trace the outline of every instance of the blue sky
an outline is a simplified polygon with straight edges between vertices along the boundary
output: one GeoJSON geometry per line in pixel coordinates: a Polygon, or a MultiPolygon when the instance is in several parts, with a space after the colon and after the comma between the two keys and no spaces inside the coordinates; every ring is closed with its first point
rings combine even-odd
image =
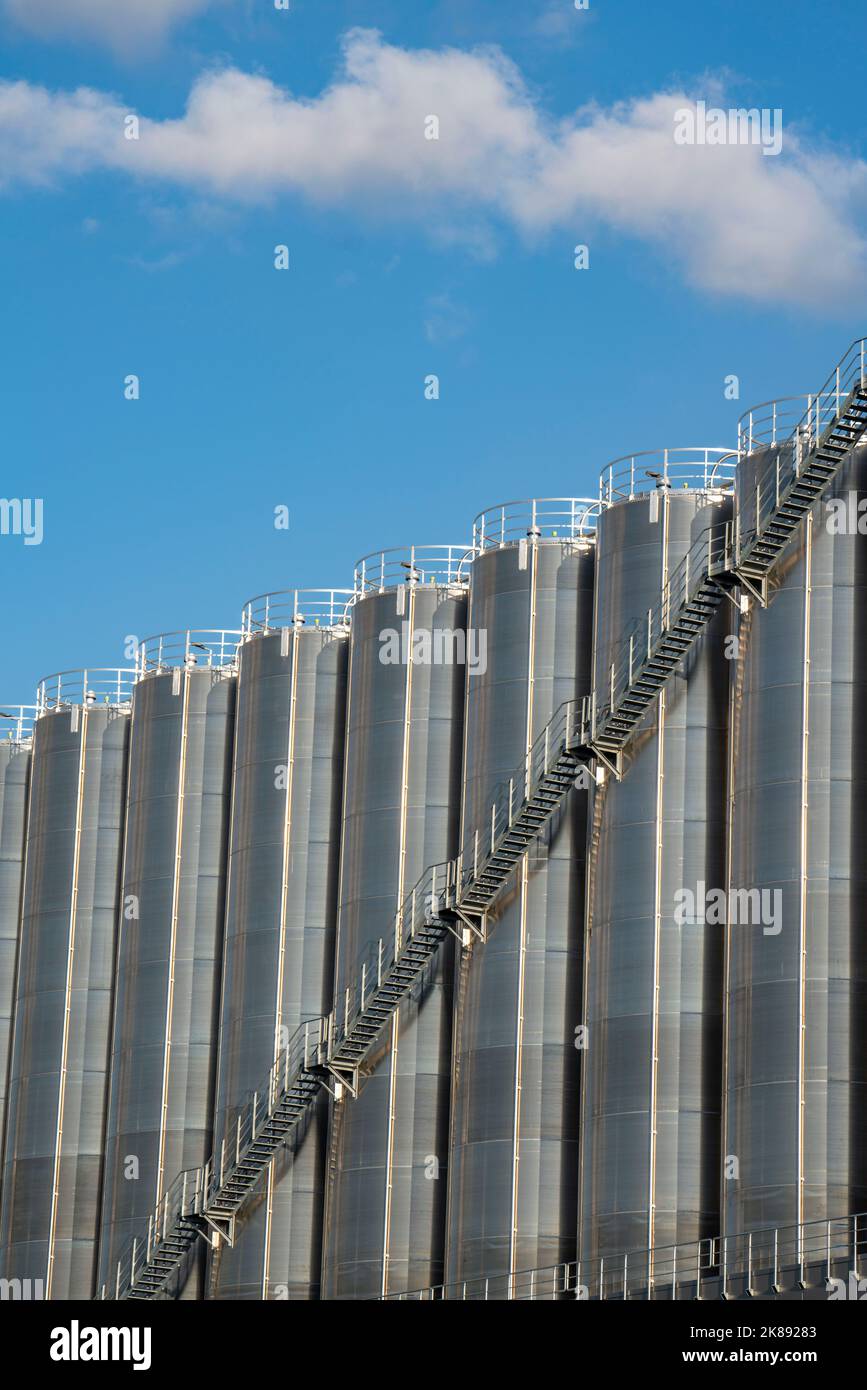
{"type": "Polygon", "coordinates": [[[660,446],[734,444],[737,418],[751,403],[817,388],[851,339],[867,331],[862,233],[867,223],[863,66],[867,13],[837,0],[730,0],[725,5],[627,0],[479,3],[474,0],[293,0],[285,13],[268,0],[128,0],[0,0],[0,300],[3,306],[3,497],[44,498],[44,543],[0,535],[6,620],[0,700],[29,701],[39,676],[70,667],[123,664],[123,638],[186,627],[236,627],[245,598],[289,586],[350,586],[354,560],[385,545],[465,539],[483,506],[526,496],[595,495],[600,468],[618,454],[660,446]],[[712,151],[676,166],[669,137],[671,93],[728,106],[781,107],[786,136],[779,159],[751,150],[712,151]],[[141,140],[115,147],[115,124],[124,111],[141,115],[141,140]],[[435,149],[419,133],[428,106],[442,121],[435,149]],[[163,33],[141,31],[143,9],[166,18],[163,33]],[[590,245],[590,270],[573,269],[575,244],[590,245]],[[140,376],[140,400],[124,400],[124,377],[140,376]],[[274,270],[275,245],[289,245],[290,270],[274,270]],[[440,376],[440,400],[424,399],[424,377],[440,376]],[[274,530],[274,507],[289,506],[289,532],[274,530]],[[725,399],[724,377],[739,376],[740,400],[725,399]]]}

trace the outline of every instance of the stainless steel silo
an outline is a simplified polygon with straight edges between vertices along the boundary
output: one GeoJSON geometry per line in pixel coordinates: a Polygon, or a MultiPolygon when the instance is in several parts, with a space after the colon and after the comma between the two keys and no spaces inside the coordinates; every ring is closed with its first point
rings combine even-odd
{"type": "MultiPolygon", "coordinates": [[[[356,566],[357,597],[352,616],[335,996],[338,1003],[382,939],[394,934],[396,910],[427,867],[453,857],[457,847],[465,661],[467,546],[421,546],[370,555],[356,566]]],[[[447,1157],[452,953],[448,944],[440,950],[420,986],[393,1017],[363,1069],[359,1095],[332,1103],[322,1294],[324,1298],[366,1298],[441,1282],[447,1157]]]]}
{"type": "Polygon", "coordinates": [[[0,1194],[2,1194],[2,1161],[5,1126],[7,1085],[10,1061],[17,965],[27,806],[31,758],[32,730],[35,707],[4,705],[0,713],[0,850],[0,1194]]]}
{"type": "Polygon", "coordinates": [[[38,714],[34,727],[16,1003],[8,1099],[0,1244],[0,1278],[31,1280],[31,1297],[86,1299],[94,1293],[117,917],[132,672],[87,670],[47,678],[40,684],[38,714]]]}
{"type": "MultiPolygon", "coordinates": [[[[486,941],[470,940],[461,954],[456,977],[446,1279],[449,1284],[490,1280],[503,1297],[513,1272],[575,1258],[579,1064],[575,1031],[581,1020],[581,998],[586,790],[574,789],[508,880],[488,916],[486,941]]],[[[466,860],[479,830],[484,841],[494,795],[523,762],[530,747],[561,705],[587,693],[590,687],[596,503],[580,498],[508,503],[479,516],[474,527],[475,558],[471,571],[469,627],[486,638],[487,668],[468,678],[461,838],[466,860]]]]}
{"type": "MultiPolygon", "coordinates": [[[[740,657],[732,676],[730,912],[728,937],[723,1201],[725,1234],[753,1231],[753,1258],[761,1258],[761,1230],[861,1212],[867,1207],[867,875],[862,832],[867,812],[867,747],[864,736],[867,676],[861,631],[867,621],[867,517],[867,452],[865,445],[851,452],[825,498],[817,502],[799,527],[770,577],[765,608],[745,591],[738,631],[740,657]]],[[[743,456],[738,470],[737,499],[742,540],[755,528],[757,486],[766,498],[775,485],[777,459],[784,470],[792,461],[785,439],[795,427],[837,407],[814,397],[774,402],[750,412],[741,423],[743,456]]],[[[735,1240],[732,1262],[743,1261],[743,1251],[735,1240]]]]}
{"type": "MultiPolygon", "coordinates": [[[[725,644],[735,612],[725,597],[718,610],[652,705],[623,754],[622,781],[609,774],[592,792],[584,1022],[588,1028],[582,1107],[579,1250],[590,1283],[599,1273],[599,1260],[630,1251],[629,1270],[639,1283],[649,1273],[642,1252],[692,1242],[717,1233],[722,1036],[723,921],[705,909],[706,896],[724,890],[728,663],[725,644]]],[[[663,594],[678,603],[685,556],[696,566],[705,560],[708,527],[719,535],[730,517],[734,455],[702,449],[643,454],[614,462],[602,474],[594,635],[594,687],[601,702],[625,646],[644,654],[649,630],[657,634],[663,594]]]]}
{"type": "MultiPolygon", "coordinates": [[[[246,605],[239,667],[214,1150],[232,1141],[232,1116],[258,1090],[283,1047],[300,1024],[331,1012],[343,772],[348,638],[352,591],[300,590],[262,596],[246,605]]],[[[243,1212],[231,1247],[222,1241],[210,1257],[209,1297],[224,1299],[311,1299],[319,1296],[328,1108],[325,1089],[301,1128],[270,1165],[243,1212]]]]}
{"type": "MultiPolygon", "coordinates": [[[[149,1214],[180,1171],[201,1165],[211,1155],[236,677],[238,632],[188,631],[147,639],[140,646],[132,709],[126,827],[99,1263],[99,1286],[112,1284],[117,1261],[130,1238],[146,1231],[149,1214]]],[[[202,1251],[199,1247],[172,1290],[187,1299],[201,1295],[202,1251]]]]}

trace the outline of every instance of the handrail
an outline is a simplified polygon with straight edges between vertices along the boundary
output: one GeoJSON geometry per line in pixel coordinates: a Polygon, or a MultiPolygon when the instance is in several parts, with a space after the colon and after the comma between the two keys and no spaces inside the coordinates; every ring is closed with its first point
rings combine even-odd
{"type": "Polygon", "coordinates": [[[244,605],[242,616],[242,631],[245,639],[279,629],[306,626],[344,631],[348,630],[355,593],[352,589],[286,589],[255,596],[244,605]]]}
{"type": "Polygon", "coordinates": [[[365,953],[355,965],[355,973],[351,982],[336,999],[329,1021],[328,1056],[333,1057],[346,1037],[352,1032],[353,1025],[362,1015],[376,990],[380,989],[418,934],[428,923],[430,917],[450,908],[454,901],[456,877],[455,862],[450,861],[429,867],[399,905],[393,920],[392,929],[387,935],[369,943],[365,953]]]}
{"type": "MultiPolygon", "coordinates": [[[[750,407],[738,420],[738,452],[742,457],[759,448],[771,447],[788,439],[806,414],[810,414],[817,405],[817,397],[811,393],[780,397],[750,407]]],[[[837,393],[833,391],[829,395],[836,403],[837,393]]]]}
{"type": "Polygon", "coordinates": [[[605,507],[652,492],[661,487],[686,488],[708,492],[725,490],[732,486],[738,458],[736,450],[701,446],[643,451],[615,459],[604,467],[600,475],[600,499],[605,507]]]}
{"type": "Polygon", "coordinates": [[[42,678],[37,687],[36,719],[51,711],[57,711],[77,705],[88,707],[99,704],[113,708],[124,709],[129,706],[132,694],[132,688],[136,673],[134,668],[81,668],[81,669],[58,672],[42,678]]]}
{"type": "Polygon", "coordinates": [[[268,1072],[261,1086],[251,1093],[247,1101],[229,1113],[219,1150],[203,1166],[181,1171],[148,1215],[146,1235],[132,1236],[123,1248],[115,1264],[112,1296],[119,1298],[133,1288],[140,1273],[148,1264],[161,1243],[177,1230],[179,1223],[189,1218],[201,1217],[236,1167],[243,1154],[274,1114],[282,1098],[306,1068],[323,1065],[327,1035],[327,1019],[316,1018],[302,1023],[289,1040],[268,1072]]]}
{"type": "Polygon", "coordinates": [[[173,668],[190,668],[200,665],[220,669],[236,667],[238,649],[242,634],[240,630],[209,629],[198,630],[188,629],[154,635],[143,639],[138,644],[136,660],[137,679],[173,668]]]}
{"type": "Polygon", "coordinates": [[[4,742],[10,742],[17,745],[27,743],[32,739],[33,726],[38,713],[38,706],[33,705],[11,704],[0,707],[0,738],[4,742]]]}
{"type": "Polygon", "coordinates": [[[556,539],[592,539],[595,534],[596,523],[603,504],[598,499],[582,498],[537,498],[505,502],[485,509],[477,515],[473,522],[473,547],[477,554],[491,548],[500,548],[528,537],[556,539]]]}
{"type": "Polygon", "coordinates": [[[407,585],[435,585],[443,587],[465,586],[468,582],[467,564],[473,557],[472,545],[431,544],[396,547],[373,552],[358,560],[354,568],[354,590],[357,597],[407,585]]]}
{"type": "Polygon", "coordinates": [[[867,387],[867,338],[854,340],[818,393],[798,399],[806,400],[807,405],[788,435],[777,444],[765,446],[768,457],[749,492],[740,484],[737,491],[735,558],[738,563],[775,514],[781,498],[800,476],[825,435],[832,427],[853,390],[867,387]]]}
{"type": "Polygon", "coordinates": [[[671,572],[658,600],[642,618],[633,621],[620,639],[603,671],[598,673],[592,699],[590,738],[594,737],[597,728],[618,706],[632,686],[635,675],[644,661],[651,658],[661,642],[676,623],[700,589],[708,580],[727,572],[732,561],[735,531],[733,523],[727,520],[705,528],[692,543],[689,551],[671,572]]]}
{"type": "Polygon", "coordinates": [[[744,1292],[756,1292],[758,1280],[766,1280],[769,1290],[821,1285],[828,1291],[842,1278],[848,1295],[850,1274],[857,1280],[867,1268],[867,1212],[852,1215],[702,1239],[694,1242],[642,1249],[491,1276],[485,1276],[384,1296],[384,1301],[435,1301],[540,1300],[564,1297],[583,1300],[638,1299],[651,1296],[692,1299],[702,1296],[702,1285],[714,1280],[713,1287],[705,1290],[712,1298],[727,1294],[734,1285],[744,1292]]]}

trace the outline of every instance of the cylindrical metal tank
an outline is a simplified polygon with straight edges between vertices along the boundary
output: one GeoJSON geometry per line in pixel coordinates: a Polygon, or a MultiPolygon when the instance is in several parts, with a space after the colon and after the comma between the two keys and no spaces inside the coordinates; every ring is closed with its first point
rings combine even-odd
{"type": "MultiPolygon", "coordinates": [[[[211,1154],[236,677],[238,633],[208,630],[167,634],[141,642],[133,697],[125,842],[99,1263],[99,1285],[112,1285],[117,1262],[130,1238],[146,1231],[149,1214],[180,1171],[202,1165],[211,1154]]],[[[198,1247],[171,1291],[187,1298],[200,1297],[203,1247],[198,1247]]]]}
{"type": "MultiPolygon", "coordinates": [[[[582,1110],[579,1251],[587,1281],[592,1283],[601,1259],[631,1251],[629,1273],[640,1282],[649,1272],[643,1252],[717,1235],[722,1034],[723,920],[705,911],[706,895],[722,892],[725,880],[726,739],[728,666],[725,644],[734,612],[724,596],[718,610],[656,699],[622,754],[622,781],[609,773],[592,790],[584,1020],[587,1030],[582,1110]]],[[[631,637],[636,666],[659,631],[663,594],[679,605],[686,555],[694,573],[707,558],[708,527],[718,537],[730,516],[735,456],[722,450],[656,451],[615,461],[602,474],[594,632],[594,689],[600,704],[631,637]]]]}
{"type": "MultiPolygon", "coordinates": [[[[214,1151],[230,1140],[233,1115],[257,1089],[299,1025],[331,1012],[343,772],[348,638],[352,591],[300,590],[261,596],[244,607],[244,640],[240,649],[214,1151]]],[[[209,1297],[221,1299],[310,1299],[319,1297],[328,1106],[324,1088],[309,1115],[261,1178],[237,1228],[233,1248],[222,1241],[210,1258],[209,1297]]]]}
{"type": "MultiPolygon", "coordinates": [[[[575,1258],[579,1068],[575,1030],[580,1023],[585,837],[587,791],[574,789],[502,888],[488,916],[486,940],[469,939],[457,965],[448,1207],[447,1284],[467,1282],[468,1297],[487,1280],[495,1296],[506,1297],[512,1273],[575,1258]]],[[[466,862],[471,859],[477,830],[484,841],[496,793],[518,770],[534,742],[563,703],[577,699],[590,689],[596,502],[579,499],[548,499],[504,504],[478,516],[474,528],[475,557],[471,570],[469,626],[486,644],[487,663],[468,676],[461,841],[466,862]]]]}
{"type": "MultiPolygon", "coordinates": [[[[394,933],[396,910],[428,867],[451,858],[457,850],[465,657],[467,546],[420,546],[368,556],[356,566],[356,601],[352,616],[335,996],[338,1003],[382,939],[394,933]]],[[[447,1157],[452,951],[448,942],[434,959],[421,984],[395,1014],[362,1069],[358,1099],[345,1095],[332,1105],[324,1249],[323,1297],[367,1298],[441,1282],[447,1157]]]]}
{"type": "Polygon", "coordinates": [[[0,1278],[31,1281],[31,1297],[85,1300],[94,1294],[105,1115],[132,671],[85,670],[47,678],[40,684],[33,742],[16,1002],[8,1099],[0,1244],[0,1278]]]}
{"type": "Polygon", "coordinates": [[[31,758],[32,734],[35,707],[4,705],[0,713],[0,850],[0,1195],[2,1195],[2,1158],[5,1127],[7,1082],[9,1072],[17,964],[27,806],[31,758]]]}
{"type": "MultiPolygon", "coordinates": [[[[801,522],[769,579],[766,608],[745,590],[738,628],[739,656],[731,681],[730,855],[723,1198],[726,1235],[862,1213],[867,1207],[867,873],[861,833],[867,814],[867,541],[867,445],[851,452],[830,489],[801,522]]],[[[812,397],[773,402],[749,412],[742,422],[742,452],[736,487],[741,544],[755,531],[757,484],[764,509],[776,490],[777,461],[784,477],[792,464],[792,447],[783,442],[798,425],[813,438],[836,410],[836,401],[812,397]]],[[[733,1240],[729,1263],[743,1263],[743,1249],[733,1240]]],[[[758,1261],[763,1242],[754,1234],[752,1256],[758,1261]]],[[[798,1241],[780,1238],[791,1258],[798,1241]]]]}

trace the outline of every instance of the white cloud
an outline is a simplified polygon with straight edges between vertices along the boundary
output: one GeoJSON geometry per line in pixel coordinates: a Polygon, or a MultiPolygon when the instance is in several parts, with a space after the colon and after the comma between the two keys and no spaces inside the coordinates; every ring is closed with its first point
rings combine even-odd
{"type": "Polygon", "coordinates": [[[231,69],[207,73],[194,84],[183,116],[156,122],[142,116],[139,141],[123,139],[124,107],[114,98],[89,90],[53,93],[23,82],[0,84],[0,169],[6,182],[52,183],[89,170],[112,169],[226,200],[248,202],[290,193],[320,205],[420,223],[434,239],[454,240],[465,227],[468,244],[478,250],[501,221],[530,239],[554,231],[572,242],[599,242],[606,227],[649,245],[701,289],[766,301],[825,304],[864,289],[867,248],[860,220],[867,191],[867,164],[842,154],[830,156],[810,147],[787,125],[780,157],[765,157],[758,146],[679,146],[673,141],[674,113],[699,96],[722,100],[717,92],[663,92],[608,108],[587,107],[560,121],[545,114],[514,66],[495,49],[408,51],[385,44],[377,33],[356,30],[346,37],[342,68],[330,86],[314,99],[297,98],[264,77],[231,69]],[[439,116],[440,140],[424,139],[425,117],[439,116]]]}
{"type": "Polygon", "coordinates": [[[3,9],[7,16],[21,27],[41,38],[54,39],[77,37],[103,42],[120,51],[131,51],[139,44],[152,44],[164,37],[173,26],[207,9],[213,0],[2,0],[3,9]]]}

